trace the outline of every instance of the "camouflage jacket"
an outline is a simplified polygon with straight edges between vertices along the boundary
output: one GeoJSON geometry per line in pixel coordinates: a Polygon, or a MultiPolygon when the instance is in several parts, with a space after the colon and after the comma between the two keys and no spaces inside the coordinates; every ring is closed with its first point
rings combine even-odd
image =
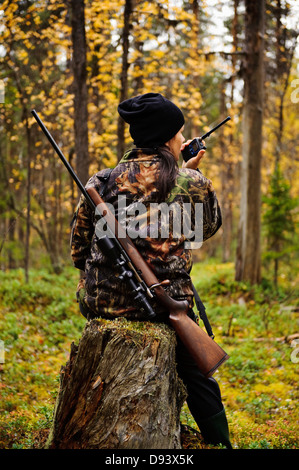
{"type": "MultiPolygon", "coordinates": [[[[194,240],[201,226],[203,241],[214,235],[221,225],[221,211],[211,182],[199,171],[188,169],[179,169],[176,182],[163,207],[172,208],[163,220],[160,216],[162,208],[155,203],[157,194],[156,181],[159,168],[159,157],[153,154],[148,156],[139,149],[128,151],[121,161],[112,171],[103,198],[105,202],[110,204],[118,221],[124,226],[141,255],[150,266],[160,281],[168,279],[172,282],[166,288],[167,292],[172,298],[188,300],[190,307],[193,307],[193,293],[190,273],[192,266],[192,247],[190,241],[194,240]]],[[[71,237],[71,254],[75,267],[86,272],[86,279],[79,283],[77,290],[82,288],[80,298],[92,317],[102,317],[110,319],[121,316],[131,319],[142,319],[142,315],[135,304],[133,292],[129,292],[125,282],[118,279],[117,267],[112,265],[111,261],[102,254],[97,244],[99,232],[96,228],[97,218],[82,195],[75,213],[71,237]]],[[[86,187],[94,187],[100,192],[103,183],[100,178],[104,171],[100,171],[89,179],[86,187]]],[[[160,305],[153,303],[158,318],[164,319],[166,314],[160,305]]]]}

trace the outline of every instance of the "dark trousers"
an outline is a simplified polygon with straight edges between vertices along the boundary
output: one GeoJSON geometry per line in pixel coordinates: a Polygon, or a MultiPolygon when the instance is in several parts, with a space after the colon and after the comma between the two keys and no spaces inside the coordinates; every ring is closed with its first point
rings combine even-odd
{"type": "MultiPolygon", "coordinates": [[[[213,377],[205,378],[200,372],[196,363],[180,339],[177,337],[176,359],[177,361],[177,371],[179,376],[182,380],[186,387],[188,395],[187,402],[189,409],[197,424],[201,421],[211,417],[223,410],[220,388],[217,382],[213,377]]],[[[196,322],[196,316],[192,308],[188,310],[188,315],[192,320],[196,322]]]]}
{"type": "MultiPolygon", "coordinates": [[[[218,383],[213,377],[205,378],[200,372],[196,363],[188,351],[179,338],[177,338],[176,358],[177,362],[177,371],[179,376],[185,385],[187,390],[187,403],[190,411],[199,428],[204,439],[207,443],[224,445],[228,449],[233,449],[230,441],[228,424],[224,407],[222,401],[220,389],[218,383]]],[[[194,312],[191,309],[187,314],[195,321],[194,312]]]]}
{"type": "Polygon", "coordinates": [[[220,388],[217,382],[213,377],[205,378],[200,372],[197,365],[188,351],[178,337],[177,342],[176,356],[177,364],[177,372],[186,387],[188,396],[186,400],[191,413],[198,425],[199,425],[200,421],[215,415],[223,410],[220,388]]]}

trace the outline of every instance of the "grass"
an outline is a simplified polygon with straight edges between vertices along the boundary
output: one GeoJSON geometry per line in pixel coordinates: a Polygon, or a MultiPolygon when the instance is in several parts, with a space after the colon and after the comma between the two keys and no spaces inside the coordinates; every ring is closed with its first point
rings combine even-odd
{"type": "Polygon", "coordinates": [[[231,357],[214,375],[221,387],[223,399],[227,412],[233,444],[237,448],[256,449],[254,448],[287,449],[297,448],[298,440],[298,422],[296,412],[298,396],[297,386],[298,382],[298,363],[291,360],[296,342],[284,341],[284,337],[298,333],[298,276],[282,276],[279,291],[275,290],[269,280],[264,279],[259,286],[251,286],[243,282],[239,283],[234,280],[233,264],[196,264],[193,275],[194,282],[204,302],[218,342],[231,357]]]}
{"type": "Polygon", "coordinates": [[[1,339],[5,346],[5,361],[1,368],[0,427],[0,448],[32,448],[38,445],[38,441],[49,426],[52,415],[54,401],[59,385],[59,376],[60,368],[68,359],[71,342],[79,339],[85,323],[85,319],[79,315],[74,293],[74,289],[78,278],[74,270],[66,270],[63,274],[54,276],[44,271],[31,272],[31,282],[26,286],[22,271],[13,271],[5,273],[0,272],[0,303],[1,307],[0,320],[1,339]]]}
{"type": "MultiPolygon", "coordinates": [[[[240,449],[297,449],[298,439],[298,428],[296,410],[297,401],[298,363],[293,353],[297,346],[295,341],[283,341],[284,337],[298,332],[298,273],[281,276],[279,290],[274,290],[271,281],[264,279],[260,286],[252,286],[234,281],[234,272],[232,264],[199,263],[194,266],[193,279],[207,310],[217,341],[229,353],[230,359],[214,374],[220,385],[230,427],[233,446],[240,449]]],[[[0,273],[0,338],[5,348],[5,361],[0,367],[0,449],[29,449],[42,447],[50,428],[55,399],[58,391],[60,367],[68,360],[71,342],[78,343],[86,320],[79,314],[74,292],[78,278],[77,271],[68,267],[62,274],[54,276],[46,271],[31,271],[29,285],[24,284],[24,276],[21,270],[0,273]]],[[[198,430],[185,404],[180,415],[182,423],[198,430]]]]}

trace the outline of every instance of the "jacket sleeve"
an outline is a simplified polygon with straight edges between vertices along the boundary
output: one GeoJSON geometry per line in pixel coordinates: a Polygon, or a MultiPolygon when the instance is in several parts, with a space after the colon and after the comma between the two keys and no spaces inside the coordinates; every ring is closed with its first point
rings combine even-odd
{"type": "Polygon", "coordinates": [[[203,205],[202,221],[203,225],[202,230],[203,242],[214,235],[222,225],[222,219],[220,206],[214,189],[211,181],[202,174],[200,170],[189,170],[188,172],[192,179],[189,188],[189,194],[193,203],[202,203],[203,205]]]}
{"type": "Polygon", "coordinates": [[[208,239],[214,235],[218,231],[222,224],[222,218],[220,206],[215,192],[208,189],[205,198],[203,202],[203,239],[204,241],[208,239]]]}
{"type": "Polygon", "coordinates": [[[86,259],[89,257],[91,245],[91,242],[94,231],[93,214],[84,197],[85,196],[81,196],[77,207],[74,216],[72,225],[70,245],[71,247],[71,256],[75,267],[79,269],[84,271],[86,259]]]}

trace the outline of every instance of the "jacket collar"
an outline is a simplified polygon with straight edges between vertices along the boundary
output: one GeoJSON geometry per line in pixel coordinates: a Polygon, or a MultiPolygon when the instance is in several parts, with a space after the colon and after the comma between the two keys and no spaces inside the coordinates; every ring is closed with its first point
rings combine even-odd
{"type": "Polygon", "coordinates": [[[124,155],[120,161],[120,163],[123,163],[129,161],[147,161],[160,158],[158,154],[157,153],[156,149],[152,148],[134,148],[129,150],[124,154],[124,155]]]}

